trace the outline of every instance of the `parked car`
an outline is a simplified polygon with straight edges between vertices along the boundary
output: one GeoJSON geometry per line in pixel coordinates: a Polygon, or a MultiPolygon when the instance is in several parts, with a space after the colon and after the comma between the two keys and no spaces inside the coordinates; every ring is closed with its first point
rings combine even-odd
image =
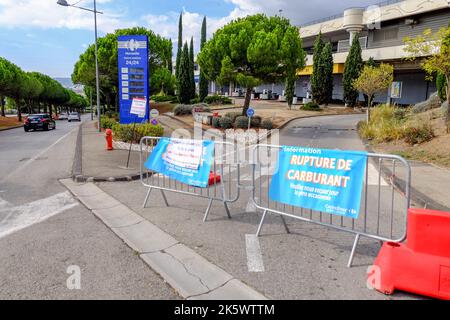
{"type": "Polygon", "coordinates": [[[68,114],[66,113],[63,113],[59,114],[58,120],[68,120],[68,114]]]}
{"type": "Polygon", "coordinates": [[[69,122],[74,121],[81,121],[81,117],[79,113],[77,112],[71,112],[70,114],[69,112],[68,120],[69,122]]]}
{"type": "Polygon", "coordinates": [[[27,119],[25,120],[24,125],[24,129],[26,133],[30,130],[35,130],[41,129],[45,131],[52,130],[56,129],[56,123],[51,117],[49,114],[38,114],[34,115],[29,115],[27,119]]]}

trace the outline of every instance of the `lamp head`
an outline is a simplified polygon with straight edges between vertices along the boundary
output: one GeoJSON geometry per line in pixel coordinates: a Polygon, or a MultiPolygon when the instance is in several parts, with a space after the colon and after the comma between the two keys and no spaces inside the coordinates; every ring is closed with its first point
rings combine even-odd
{"type": "Polygon", "coordinates": [[[58,5],[65,6],[69,6],[69,5],[66,0],[58,0],[57,3],[58,5]]]}

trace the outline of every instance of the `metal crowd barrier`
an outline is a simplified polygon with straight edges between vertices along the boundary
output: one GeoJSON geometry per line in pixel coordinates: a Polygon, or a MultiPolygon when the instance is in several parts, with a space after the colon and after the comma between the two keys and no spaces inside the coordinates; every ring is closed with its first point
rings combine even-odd
{"type": "Polygon", "coordinates": [[[259,224],[256,235],[260,235],[262,227],[268,213],[279,214],[287,233],[289,233],[289,229],[283,217],[287,217],[355,234],[355,238],[347,266],[351,267],[356,248],[361,236],[383,241],[400,243],[406,239],[406,230],[408,211],[410,204],[410,194],[411,172],[410,166],[407,161],[397,155],[369,154],[366,167],[360,213],[358,219],[335,215],[292,206],[270,200],[269,195],[272,176],[275,172],[278,159],[278,152],[283,147],[274,145],[255,145],[253,149],[252,177],[253,185],[253,200],[257,208],[263,211],[263,215],[259,224]],[[397,172],[403,172],[403,179],[406,183],[404,193],[395,191],[398,179],[397,172]],[[403,170],[399,170],[399,164],[403,166],[403,170]],[[389,181],[385,181],[384,175],[389,181]]]}
{"type": "Polygon", "coordinates": [[[239,152],[236,151],[237,145],[232,143],[219,141],[215,142],[213,161],[211,165],[211,171],[221,176],[221,183],[216,183],[206,188],[201,188],[187,185],[156,172],[151,171],[145,168],[144,164],[158,142],[162,138],[158,137],[143,137],[140,142],[140,181],[148,190],[143,206],[145,209],[152,190],[155,189],[160,190],[166,206],[169,206],[165,191],[207,199],[209,200],[204,216],[203,221],[206,222],[214,201],[222,202],[226,211],[228,218],[232,218],[227,204],[236,202],[239,198],[240,192],[240,187],[239,183],[240,179],[239,152]]]}

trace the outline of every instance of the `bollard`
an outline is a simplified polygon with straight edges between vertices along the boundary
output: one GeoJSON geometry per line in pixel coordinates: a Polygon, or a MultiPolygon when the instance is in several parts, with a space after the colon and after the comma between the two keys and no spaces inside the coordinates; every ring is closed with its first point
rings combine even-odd
{"type": "Polygon", "coordinates": [[[106,136],[105,136],[107,143],[107,149],[108,151],[112,151],[113,150],[112,135],[112,131],[111,129],[107,129],[106,132],[106,136]]]}

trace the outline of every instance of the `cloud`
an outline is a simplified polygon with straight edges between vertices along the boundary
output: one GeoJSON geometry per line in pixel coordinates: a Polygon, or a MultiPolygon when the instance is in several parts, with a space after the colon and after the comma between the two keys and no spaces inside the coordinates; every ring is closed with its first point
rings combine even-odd
{"type": "MultiPolygon", "coordinates": [[[[0,0],[0,27],[12,28],[17,27],[35,27],[47,29],[52,28],[85,29],[90,30],[94,30],[93,14],[76,8],[58,6],[55,0],[0,0]]],[[[98,27],[101,32],[111,32],[118,28],[132,27],[135,23],[123,21],[123,15],[114,12],[106,11],[98,20],[98,27]]],[[[101,4],[110,2],[113,0],[96,0],[101,4]]]]}

